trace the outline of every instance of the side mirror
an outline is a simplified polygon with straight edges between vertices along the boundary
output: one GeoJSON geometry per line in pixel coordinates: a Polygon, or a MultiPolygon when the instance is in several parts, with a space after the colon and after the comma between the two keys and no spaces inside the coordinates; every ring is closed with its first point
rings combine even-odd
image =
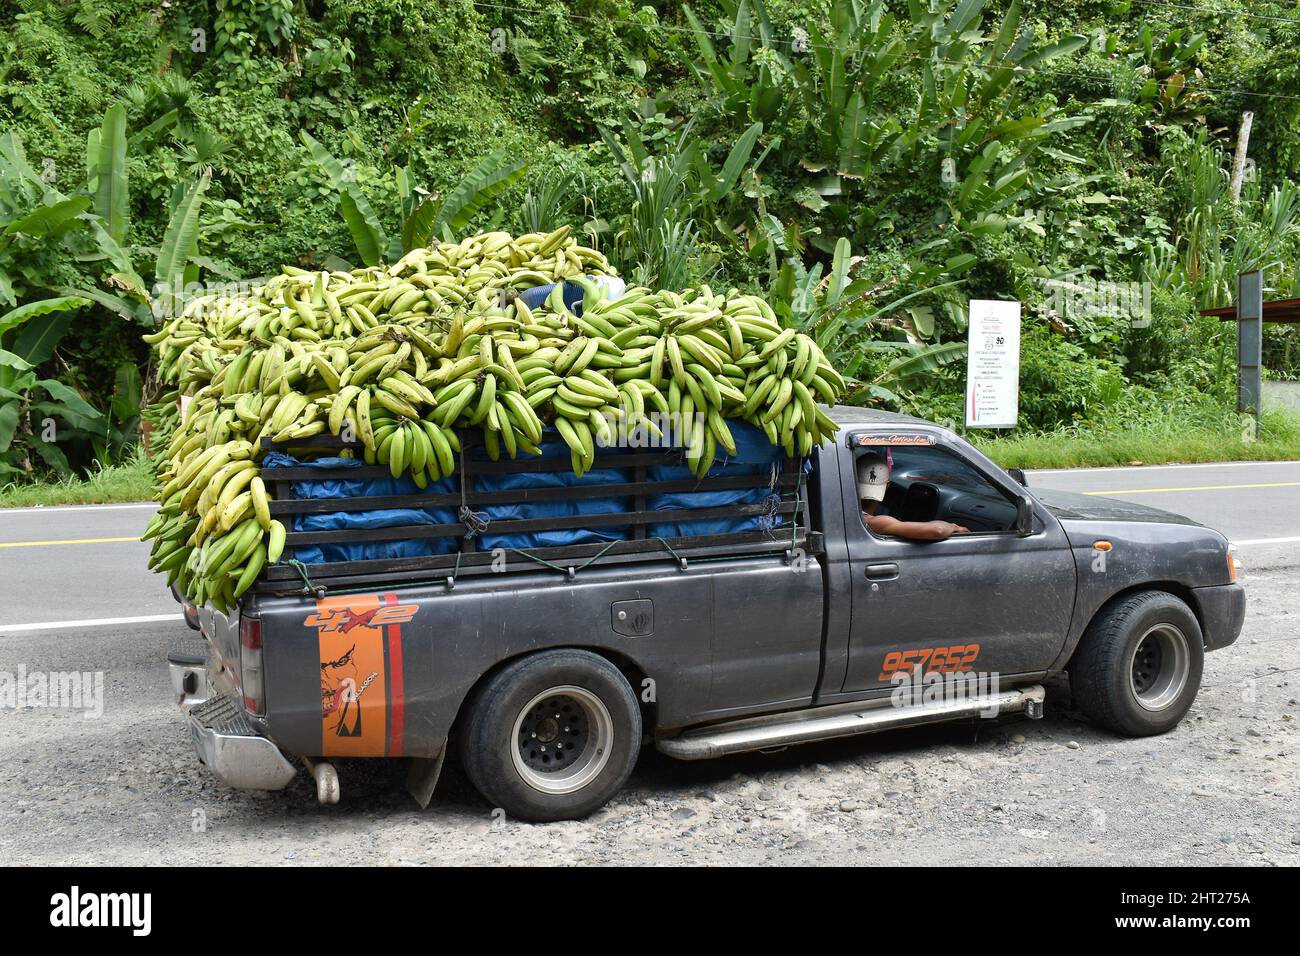
{"type": "Polygon", "coordinates": [[[1033,534],[1033,509],[1031,501],[1027,496],[1020,496],[1017,500],[1017,513],[1015,530],[1018,536],[1028,536],[1033,534]]]}
{"type": "Polygon", "coordinates": [[[1006,471],[1011,477],[1023,487],[1028,487],[1028,481],[1023,469],[1019,468],[1010,468],[1006,471]]]}

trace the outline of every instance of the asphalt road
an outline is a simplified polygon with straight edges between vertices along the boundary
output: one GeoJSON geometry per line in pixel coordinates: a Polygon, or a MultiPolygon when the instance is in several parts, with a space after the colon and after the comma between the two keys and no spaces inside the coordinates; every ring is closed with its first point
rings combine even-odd
{"type": "Polygon", "coordinates": [[[1190,716],[1166,739],[1123,741],[1085,725],[1068,711],[1068,690],[1049,689],[1048,718],[1035,723],[1011,717],[982,730],[952,725],[683,766],[647,750],[625,794],[589,821],[546,826],[496,825],[488,808],[453,771],[428,812],[417,813],[402,792],[400,771],[363,760],[343,769],[344,803],[335,809],[316,808],[304,774],[282,795],[229,791],[196,763],[162,663],[169,642],[188,633],[162,581],[145,570],[147,546],[135,540],[152,513],[152,505],[0,510],[0,672],[103,672],[103,719],[47,707],[0,710],[0,857],[17,863],[352,862],[774,862],[1291,863],[1299,862],[1300,616],[1293,599],[1300,566],[1300,462],[1032,472],[1029,486],[1104,493],[1188,515],[1222,531],[1239,544],[1251,597],[1245,631],[1237,647],[1208,657],[1202,692],[1190,716]]]}
{"type": "Polygon", "coordinates": [[[166,616],[179,618],[179,609],[160,578],[146,569],[150,546],[138,540],[155,509],[153,504],[15,509],[0,510],[0,636],[8,628],[42,623],[166,616]]]}
{"type": "Polygon", "coordinates": [[[1287,461],[1036,471],[1028,472],[1030,487],[1043,486],[1092,495],[1116,497],[1179,513],[1219,530],[1235,541],[1290,537],[1292,543],[1300,542],[1300,461],[1287,461]]]}
{"type": "Polygon", "coordinates": [[[1246,570],[1300,566],[1300,461],[1290,461],[1031,471],[1027,474],[1030,488],[1043,487],[1123,499],[1180,514],[1220,531],[1237,545],[1246,570]]]}

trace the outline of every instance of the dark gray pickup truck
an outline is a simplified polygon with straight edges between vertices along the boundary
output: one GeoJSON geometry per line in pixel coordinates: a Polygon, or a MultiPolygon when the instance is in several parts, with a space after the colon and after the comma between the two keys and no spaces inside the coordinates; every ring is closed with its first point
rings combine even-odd
{"type": "MultiPolygon", "coordinates": [[[[384,757],[410,760],[409,789],[427,804],[447,754],[457,753],[469,778],[487,800],[517,819],[579,818],[619,792],[646,743],[678,759],[693,760],[927,723],[1019,712],[1041,716],[1046,675],[1067,671],[1075,706],[1098,724],[1130,737],[1163,733],[1179,723],[1198,692],[1204,652],[1233,644],[1242,626],[1246,601],[1229,544],[1221,534],[1180,516],[1120,501],[1027,488],[949,430],[920,420],[862,409],[837,408],[838,440],[769,479],[779,492],[781,521],[772,531],[665,539],[638,530],[612,545],[543,549],[533,554],[461,550],[437,558],[273,568],[232,616],[199,608],[203,649],[172,653],[171,670],[201,760],[233,787],[280,789],[290,784],[299,757],[314,774],[321,802],[338,800],[337,758],[384,757]],[[969,530],[926,543],[874,535],[864,524],[855,477],[856,459],[881,454],[893,466],[883,506],[900,521],[948,520],[969,530]]],[[[307,507],[277,496],[272,507],[283,515],[307,507]]],[[[290,533],[290,547],[321,538],[290,533]]],[[[639,470],[652,455],[625,460],[639,470]]]]}

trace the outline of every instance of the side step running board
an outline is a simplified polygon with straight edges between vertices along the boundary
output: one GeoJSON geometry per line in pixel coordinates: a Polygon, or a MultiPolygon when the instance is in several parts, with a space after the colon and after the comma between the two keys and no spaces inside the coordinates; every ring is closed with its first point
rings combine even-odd
{"type": "Polygon", "coordinates": [[[682,736],[656,741],[657,750],[675,758],[686,760],[708,759],[728,754],[784,747],[790,745],[939,722],[968,717],[1026,711],[1033,717],[1041,717],[1045,691],[1040,684],[984,696],[901,707],[892,706],[889,700],[832,705],[794,712],[743,719],[689,731],[682,736]]]}

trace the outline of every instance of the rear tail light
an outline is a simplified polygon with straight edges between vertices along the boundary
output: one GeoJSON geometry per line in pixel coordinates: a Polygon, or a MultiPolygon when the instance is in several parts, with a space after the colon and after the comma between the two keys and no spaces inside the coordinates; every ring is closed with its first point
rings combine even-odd
{"type": "Polygon", "coordinates": [[[260,717],[265,711],[265,699],[262,663],[262,648],[260,619],[241,615],[240,622],[240,683],[242,687],[244,706],[249,713],[260,717]]]}
{"type": "Polygon", "coordinates": [[[1242,564],[1235,551],[1235,549],[1230,546],[1227,553],[1227,558],[1230,582],[1236,582],[1243,568],[1242,564]]]}

